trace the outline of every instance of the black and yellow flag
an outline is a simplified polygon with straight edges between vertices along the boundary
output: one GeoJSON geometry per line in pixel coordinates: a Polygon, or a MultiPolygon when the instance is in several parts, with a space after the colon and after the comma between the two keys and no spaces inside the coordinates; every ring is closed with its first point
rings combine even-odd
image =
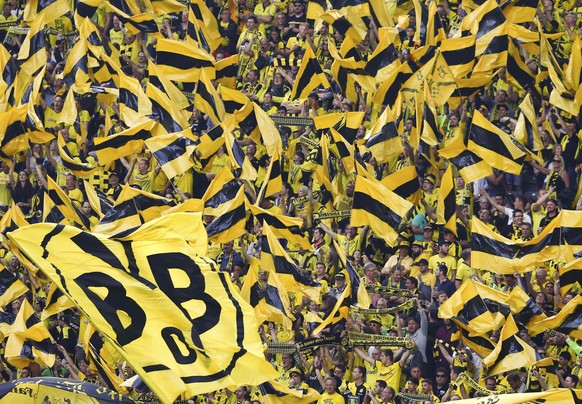
{"type": "Polygon", "coordinates": [[[76,305],[125,359],[162,402],[171,402],[180,397],[189,397],[217,390],[227,386],[247,384],[256,385],[279,375],[264,358],[260,339],[256,331],[258,327],[251,307],[241,299],[238,292],[229,280],[229,274],[216,271],[212,261],[198,256],[196,250],[188,243],[204,233],[200,213],[177,213],[160,218],[154,222],[158,230],[153,234],[139,229],[122,243],[98,234],[87,233],[72,227],[40,223],[8,234],[14,246],[25,253],[76,305]],[[152,346],[156,348],[156,355],[150,355],[152,346]]]}
{"type": "Polygon", "coordinates": [[[481,178],[483,178],[493,173],[491,166],[483,159],[473,152],[467,149],[463,135],[454,139],[443,148],[439,150],[439,155],[447,159],[458,169],[459,173],[467,183],[473,182],[481,178]]]}
{"type": "Polygon", "coordinates": [[[237,79],[239,60],[239,54],[235,54],[216,62],[215,66],[215,70],[216,80],[221,86],[226,88],[235,89],[237,84],[237,79]]]}
{"type": "Polygon", "coordinates": [[[216,89],[209,78],[205,69],[201,69],[200,73],[200,77],[196,85],[196,91],[194,97],[194,106],[203,113],[208,115],[211,121],[215,124],[223,121],[225,116],[225,107],[216,89]]]}
{"type": "Polygon", "coordinates": [[[560,290],[561,295],[563,296],[573,288],[579,289],[582,284],[582,258],[578,258],[575,256],[571,246],[567,242],[566,244],[560,252],[560,257],[558,261],[558,267],[560,290]]]}
{"type": "Polygon", "coordinates": [[[47,56],[45,44],[45,39],[44,28],[45,22],[40,19],[35,19],[31,25],[29,31],[21,45],[18,55],[18,60],[24,60],[20,66],[18,77],[23,79],[20,85],[25,85],[22,83],[28,83],[36,74],[40,69],[46,65],[47,60],[47,56]]]}
{"type": "Polygon", "coordinates": [[[279,153],[276,151],[271,158],[271,160],[261,188],[257,196],[257,200],[255,204],[261,207],[261,203],[264,198],[268,198],[280,192],[281,192],[283,186],[281,162],[279,157],[279,153]]]}
{"type": "Polygon", "coordinates": [[[438,197],[436,213],[437,219],[436,223],[440,225],[444,225],[444,228],[448,229],[457,235],[457,217],[456,212],[457,208],[456,203],[456,198],[455,181],[453,177],[453,167],[450,163],[441,180],[441,185],[439,189],[439,197],[438,197]]]}
{"type": "Polygon", "coordinates": [[[574,40],[568,64],[563,71],[564,75],[564,79],[568,84],[569,87],[573,89],[578,89],[582,81],[582,42],[577,35],[574,40]]]}
{"type": "Polygon", "coordinates": [[[560,384],[556,371],[559,369],[559,360],[551,357],[546,357],[536,362],[535,362],[529,370],[528,378],[529,378],[531,384],[532,374],[531,375],[532,370],[537,369],[542,377],[544,377],[549,386],[559,386],[560,384]]]}
{"type": "Polygon", "coordinates": [[[202,198],[204,205],[204,215],[219,216],[228,209],[225,204],[229,202],[235,198],[239,190],[240,186],[233,176],[231,171],[225,165],[221,170],[212,180],[202,198]]]}
{"type": "Polygon", "coordinates": [[[352,226],[360,226],[369,225],[376,235],[381,238],[390,245],[394,245],[398,234],[398,230],[401,224],[413,207],[412,203],[404,199],[393,192],[379,182],[360,176],[356,176],[356,179],[351,218],[350,222],[352,226]]]}
{"type": "Polygon", "coordinates": [[[26,116],[27,106],[23,104],[23,106],[11,108],[5,112],[0,112],[0,143],[1,157],[8,165],[12,165],[11,157],[22,151],[24,151],[28,149],[27,143],[29,138],[24,127],[24,120],[26,116]]]}
{"type": "Polygon", "coordinates": [[[267,382],[263,383],[258,386],[262,397],[262,402],[266,404],[308,404],[318,400],[320,398],[320,394],[315,390],[311,388],[298,389],[290,388],[274,380],[272,380],[267,382]]]}
{"type": "Polygon", "coordinates": [[[459,289],[440,306],[438,314],[440,318],[452,318],[464,325],[471,335],[483,335],[490,331],[497,329],[505,322],[505,317],[499,308],[509,314],[509,307],[503,308],[504,303],[507,298],[505,294],[487,286],[472,280],[469,280],[462,283],[459,289]]]}
{"type": "Polygon", "coordinates": [[[157,122],[152,131],[154,135],[169,133],[178,132],[188,127],[188,117],[189,113],[179,108],[163,90],[149,82],[146,88],[145,94],[149,99],[151,103],[151,113],[148,117],[157,122]]]}
{"type": "Polygon", "coordinates": [[[334,245],[338,255],[340,264],[343,268],[342,272],[347,275],[346,279],[347,287],[351,292],[345,297],[349,297],[349,306],[357,306],[366,309],[370,307],[372,303],[370,295],[366,289],[365,284],[361,281],[360,276],[356,270],[347,259],[345,250],[341,248],[335,240],[334,245]]]}
{"type": "Polygon", "coordinates": [[[364,38],[367,33],[367,28],[361,17],[370,16],[369,4],[364,3],[359,5],[343,7],[340,10],[336,9],[330,10],[319,16],[323,20],[327,22],[334,30],[340,33],[345,37],[349,38],[356,43],[360,43],[364,38]]]}
{"type": "Polygon", "coordinates": [[[4,233],[6,231],[11,231],[16,229],[20,227],[23,227],[29,224],[24,215],[20,207],[13,201],[11,205],[2,217],[0,221],[0,233],[4,233]]]}
{"type": "Polygon", "coordinates": [[[398,68],[400,64],[398,52],[391,40],[389,30],[383,27],[378,29],[378,45],[368,59],[366,63],[365,69],[371,76],[375,77],[377,83],[381,84],[387,79],[391,71],[398,68]]]}
{"type": "Polygon", "coordinates": [[[255,181],[257,177],[257,171],[231,132],[224,132],[223,136],[224,138],[226,150],[231,162],[233,170],[235,170],[237,176],[244,180],[251,181],[255,181]]]}
{"type": "Polygon", "coordinates": [[[128,185],[123,185],[120,193],[112,209],[100,220],[99,224],[95,227],[94,231],[114,237],[124,237],[134,231],[142,224],[152,220],[161,216],[163,212],[175,205],[174,201],[157,195],[134,188],[128,185]]]}
{"type": "Polygon", "coordinates": [[[275,272],[288,292],[303,294],[307,296],[313,301],[321,303],[321,285],[315,282],[309,273],[301,270],[293,261],[281,245],[271,227],[265,222],[263,222],[263,238],[261,244],[261,255],[260,268],[275,272]]]}
{"type": "Polygon", "coordinates": [[[88,323],[87,324],[79,337],[79,342],[82,342],[87,360],[87,366],[91,369],[96,370],[108,389],[115,391],[121,394],[127,394],[127,388],[122,385],[123,381],[116,373],[115,362],[110,351],[111,346],[99,333],[92,324],[88,321],[84,315],[81,315],[81,319],[88,323]]]}
{"type": "Polygon", "coordinates": [[[537,121],[537,115],[534,108],[531,94],[527,94],[519,106],[520,110],[520,114],[518,118],[514,133],[515,139],[522,145],[528,149],[534,151],[539,151],[543,149],[543,144],[541,138],[537,121]]]}
{"type": "MultiPolygon", "coordinates": [[[[5,348],[4,356],[8,363],[18,368],[22,368],[29,365],[33,362],[37,362],[42,366],[53,367],[56,358],[54,352],[53,340],[50,333],[44,324],[38,317],[28,300],[24,299],[14,322],[11,326],[10,333],[5,348]]],[[[80,267],[78,263],[74,264],[80,267]]]]}
{"type": "Polygon", "coordinates": [[[0,270],[0,307],[5,307],[17,298],[29,291],[28,287],[19,279],[14,276],[7,268],[3,267],[0,270]]]}
{"type": "MultiPolygon", "coordinates": [[[[69,86],[75,84],[78,86],[82,86],[90,81],[88,63],[88,56],[87,37],[80,36],[80,40],[77,41],[70,50],[69,56],[65,59],[65,65],[62,73],[63,77],[63,82],[69,86]]],[[[95,27],[90,19],[86,19],[81,22],[83,27],[79,27],[79,30],[84,29],[85,33],[90,33],[91,31],[86,27],[89,27],[96,32],[96,28],[95,27]]]]}
{"type": "Polygon", "coordinates": [[[402,86],[413,74],[417,67],[405,62],[400,64],[398,68],[390,73],[384,81],[379,86],[373,97],[373,102],[380,105],[387,105],[391,107],[394,106],[395,101],[402,86]]]}
{"type": "Polygon", "coordinates": [[[194,140],[186,135],[191,135],[188,128],[185,131],[156,136],[146,140],[145,143],[164,172],[169,179],[181,174],[193,167],[194,163],[191,156],[196,147],[194,140]]]}
{"type": "Polygon", "coordinates": [[[529,325],[528,328],[531,335],[534,336],[550,329],[560,332],[573,338],[582,338],[582,295],[577,295],[571,300],[555,315],[529,325]]]}
{"type": "Polygon", "coordinates": [[[43,222],[49,223],[70,224],[70,221],[66,219],[63,214],[52,200],[51,198],[44,198],[43,201],[41,220],[43,222]]]}
{"type": "Polygon", "coordinates": [[[418,0],[413,0],[416,18],[416,30],[414,40],[422,46],[437,46],[446,36],[440,17],[437,13],[437,3],[431,2],[426,5],[418,0]]]}
{"type": "Polygon", "coordinates": [[[405,167],[385,177],[381,181],[381,183],[396,194],[416,205],[419,203],[422,194],[418,175],[415,165],[405,167]]]}
{"type": "MultiPolygon", "coordinates": [[[[472,218],[471,249],[472,264],[476,268],[495,268],[496,273],[513,274],[517,271],[523,273],[535,267],[539,266],[540,262],[549,261],[559,256],[560,252],[560,243],[564,241],[559,234],[561,229],[559,220],[552,221],[539,235],[526,242],[514,242],[495,232],[488,226],[476,218],[472,218]]],[[[571,230],[576,231],[574,225],[571,230]]]]}
{"type": "Polygon", "coordinates": [[[43,21],[43,25],[51,22],[70,11],[69,5],[70,3],[65,0],[50,0],[46,1],[40,0],[32,0],[27,2],[23,12],[22,19],[29,24],[37,20],[43,21]]]}
{"type": "Polygon", "coordinates": [[[520,287],[516,287],[511,290],[506,301],[509,305],[515,321],[519,324],[526,326],[531,323],[535,323],[539,321],[543,320],[547,317],[543,311],[538,307],[533,299],[520,287]]]}
{"type": "Polygon", "coordinates": [[[509,135],[487,120],[479,111],[475,111],[469,132],[469,140],[467,148],[476,154],[488,163],[492,167],[511,174],[520,175],[525,158],[525,154],[522,149],[517,146],[509,135]]]}
{"type": "Polygon", "coordinates": [[[294,82],[291,94],[291,100],[304,99],[321,85],[325,88],[330,88],[330,84],[325,75],[322,68],[317,59],[311,47],[312,46],[307,46],[304,53],[301,65],[294,82]]]}
{"type": "Polygon", "coordinates": [[[148,116],[152,115],[152,103],[149,97],[147,97],[141,84],[136,78],[125,75],[122,71],[119,75],[119,96],[118,100],[119,114],[120,117],[128,127],[132,127],[141,123],[144,121],[144,115],[148,116]]]}
{"type": "MultiPolygon", "coordinates": [[[[429,92],[428,91],[428,87],[425,83],[423,98],[419,95],[419,99],[422,99],[422,127],[420,130],[421,135],[418,143],[414,142],[411,135],[410,143],[415,148],[421,141],[431,146],[435,146],[442,142],[444,137],[442,131],[437,122],[438,121],[436,110],[429,92]]],[[[416,112],[420,114],[420,111],[416,112]]]]}
{"type": "MultiPolygon", "coordinates": [[[[146,3],[140,2],[141,3],[125,0],[107,0],[106,3],[117,16],[124,25],[124,28],[129,32],[133,34],[137,34],[141,31],[147,33],[158,33],[158,27],[155,19],[156,13],[152,6],[151,2],[146,3]]],[[[180,11],[179,8],[173,11],[180,11]]],[[[181,10],[185,9],[182,5],[181,10]]],[[[173,3],[171,0],[169,4],[173,3]]]]}
{"type": "Polygon", "coordinates": [[[116,369],[111,365],[115,364],[107,343],[91,323],[89,321],[82,336],[85,354],[88,359],[88,366],[93,367],[98,371],[100,377],[105,383],[110,390],[117,391],[121,394],[128,394],[126,387],[122,386],[123,381],[116,373],[116,369]]]}
{"type": "Polygon", "coordinates": [[[251,305],[254,309],[258,324],[261,324],[266,321],[271,321],[282,325],[285,330],[291,329],[294,317],[292,312],[288,294],[285,288],[282,284],[277,274],[271,270],[264,270],[260,273],[258,262],[258,258],[252,257],[250,266],[241,289],[241,295],[243,299],[251,305]]]}
{"type": "Polygon", "coordinates": [[[80,25],[83,19],[88,18],[92,18],[97,10],[97,9],[101,4],[101,0],[79,0],[75,3],[74,14],[74,21],[76,26],[80,25]]]}
{"type": "Polygon", "coordinates": [[[218,23],[216,18],[204,1],[198,0],[189,1],[188,20],[188,34],[190,38],[196,41],[208,52],[213,52],[220,46],[222,39],[218,27],[218,23]]]}
{"type": "Polygon", "coordinates": [[[105,137],[96,137],[94,140],[96,154],[101,165],[106,165],[116,160],[142,151],[145,139],[151,137],[151,131],[156,123],[155,121],[148,119],[144,119],[141,124],[132,127],[116,134],[105,137]]]}
{"type": "Polygon", "coordinates": [[[47,197],[53,202],[57,209],[61,212],[65,219],[76,225],[88,230],[91,228],[89,220],[71,200],[67,194],[62,190],[50,176],[47,176],[48,188],[47,197]]]}
{"type": "Polygon", "coordinates": [[[187,42],[159,38],[157,44],[157,64],[161,72],[170,80],[179,82],[194,83],[198,81],[200,76],[200,70],[205,69],[208,76],[211,80],[215,78],[214,62],[214,58],[209,54],[194,44],[187,42]]]}
{"type": "Polygon", "coordinates": [[[506,70],[508,82],[516,88],[520,88],[526,91],[526,92],[535,87],[535,76],[531,72],[525,61],[520,54],[521,48],[518,44],[514,44],[515,39],[511,39],[508,44],[508,50],[506,70]]]}
{"type": "MultiPolygon", "coordinates": [[[[496,0],[487,0],[462,20],[461,31],[469,31],[476,36],[476,57],[485,53],[489,54],[507,51],[507,33],[505,32],[506,24],[505,26],[506,19],[496,0]]],[[[494,68],[493,64],[490,68],[494,68]]]]}
{"type": "MultiPolygon", "coordinates": [[[[363,308],[367,308],[371,305],[370,297],[363,284],[359,281],[357,273],[351,265],[349,266],[347,260],[340,247],[334,242],[336,249],[340,254],[339,257],[343,268],[341,272],[345,277],[347,285],[333,306],[326,309],[319,325],[312,331],[312,335],[317,335],[327,328],[333,328],[334,325],[343,323],[349,316],[349,309],[350,305],[357,305],[363,308]]],[[[327,303],[335,301],[332,297],[327,303]]]]}
{"type": "Polygon", "coordinates": [[[325,12],[327,8],[327,4],[325,0],[317,0],[315,1],[311,1],[307,3],[306,14],[306,20],[310,25],[310,27],[315,27],[315,21],[325,12]]]}
{"type": "Polygon", "coordinates": [[[222,204],[223,213],[216,217],[206,228],[209,240],[219,243],[225,243],[236,239],[246,233],[245,224],[246,226],[246,216],[244,187],[240,187],[236,195],[233,199],[222,204]]]}
{"type": "MultiPolygon", "coordinates": [[[[353,144],[356,139],[357,134],[364,119],[365,115],[364,111],[352,111],[336,114],[327,114],[333,116],[338,116],[339,118],[333,123],[331,127],[337,131],[349,144],[353,144]]],[[[316,118],[314,116],[314,123],[316,118]]],[[[327,116],[326,114],[321,117],[327,116]]]]}
{"type": "Polygon", "coordinates": [[[523,367],[530,367],[536,360],[536,353],[535,349],[518,337],[519,331],[512,315],[509,315],[501,331],[499,340],[495,348],[489,356],[485,357],[482,361],[487,367],[487,375],[491,376],[523,367]]]}
{"type": "Polygon", "coordinates": [[[97,171],[101,170],[101,168],[97,166],[93,167],[91,164],[83,163],[77,157],[77,160],[73,158],[70,153],[67,146],[65,140],[60,132],[58,135],[57,145],[60,157],[63,165],[68,171],[74,175],[82,177],[86,177],[97,171]]]}
{"type": "Polygon", "coordinates": [[[348,142],[334,127],[329,129],[330,138],[329,145],[329,149],[332,154],[341,161],[345,169],[348,174],[355,172],[354,159],[354,149],[353,145],[348,142]]]}
{"type": "Polygon", "coordinates": [[[199,137],[199,143],[196,147],[196,154],[202,159],[206,159],[214,155],[224,143],[224,134],[230,126],[231,130],[234,126],[232,117],[229,117],[225,122],[221,122],[199,137]]]}
{"type": "Polygon", "coordinates": [[[53,316],[66,310],[75,307],[74,303],[57,287],[55,283],[51,283],[50,288],[48,294],[46,298],[45,307],[42,311],[41,316],[41,320],[45,320],[52,316],[53,316]]]}
{"type": "MultiPolygon", "coordinates": [[[[261,138],[261,142],[265,147],[269,156],[273,156],[274,152],[278,152],[280,156],[283,152],[283,146],[279,130],[271,118],[258,104],[253,102],[252,104],[257,127],[260,133],[261,138]]],[[[240,121],[237,126],[242,129],[240,121]]]]}
{"type": "Polygon", "coordinates": [[[469,330],[465,329],[466,325],[460,321],[456,319],[452,320],[458,325],[460,333],[460,338],[466,346],[478,354],[482,358],[488,356],[495,348],[495,343],[485,335],[481,336],[471,335],[470,334],[469,330]]]}
{"type": "Polygon", "coordinates": [[[529,23],[533,21],[536,15],[536,11],[538,6],[538,0],[512,0],[502,4],[503,13],[509,23],[516,24],[529,23]]]}
{"type": "Polygon", "coordinates": [[[92,186],[84,179],[84,189],[88,200],[91,206],[92,212],[99,220],[113,208],[113,202],[109,200],[107,196],[104,192],[97,188],[92,186]]]}
{"type": "Polygon", "coordinates": [[[392,157],[397,156],[403,152],[402,139],[399,134],[397,128],[394,115],[389,108],[386,108],[366,135],[366,147],[376,159],[378,163],[385,163],[392,157]]]}
{"type": "Polygon", "coordinates": [[[465,77],[472,69],[475,63],[475,35],[469,35],[469,36],[454,38],[448,38],[442,41],[440,45],[440,51],[447,63],[454,77],[457,78],[465,77]]]}
{"type": "Polygon", "coordinates": [[[156,63],[149,59],[148,64],[149,81],[147,86],[153,85],[163,91],[167,96],[175,107],[179,109],[185,109],[189,107],[190,103],[183,92],[171,81],[163,74],[160,71],[156,63]]]}
{"type": "Polygon", "coordinates": [[[0,66],[2,66],[0,69],[0,101],[6,102],[10,101],[8,99],[12,86],[16,79],[18,71],[18,67],[15,60],[12,56],[8,51],[4,45],[0,45],[0,66]]]}
{"type": "Polygon", "coordinates": [[[311,245],[309,241],[301,230],[304,224],[304,220],[301,218],[287,216],[274,214],[269,211],[250,204],[247,207],[259,223],[266,222],[271,227],[277,238],[286,239],[289,243],[288,247],[292,246],[296,246],[298,251],[300,249],[309,249],[311,245]]]}

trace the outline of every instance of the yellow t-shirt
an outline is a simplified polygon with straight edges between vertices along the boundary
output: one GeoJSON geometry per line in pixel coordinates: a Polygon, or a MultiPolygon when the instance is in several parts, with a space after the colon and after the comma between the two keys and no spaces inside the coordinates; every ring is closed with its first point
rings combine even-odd
{"type": "Polygon", "coordinates": [[[347,243],[348,247],[347,255],[353,255],[355,251],[356,250],[361,248],[361,240],[359,235],[357,235],[353,238],[350,240],[348,240],[347,236],[337,234],[337,240],[340,245],[344,251],[347,243]]]}
{"type": "Polygon", "coordinates": [[[317,404],[344,404],[345,402],[343,396],[338,393],[335,392],[331,395],[326,392],[324,392],[320,397],[318,401],[317,400],[317,404]]]}
{"type": "Polygon", "coordinates": [[[381,361],[376,361],[376,367],[378,370],[378,376],[377,380],[384,380],[388,386],[392,387],[396,391],[400,391],[400,383],[402,372],[402,368],[399,363],[400,362],[395,362],[388,366],[383,365],[381,361]]]}
{"type": "MultiPolygon", "coordinates": [[[[8,207],[11,203],[12,199],[10,185],[10,178],[8,173],[0,172],[0,204],[8,207]]],[[[17,181],[17,173],[12,173],[14,174],[13,178],[17,181]]]]}
{"type": "Polygon", "coordinates": [[[130,180],[130,185],[137,185],[144,191],[148,192],[152,192],[153,188],[153,184],[155,179],[156,174],[154,170],[151,170],[144,174],[142,174],[137,171],[133,174],[130,180]]]}
{"type": "Polygon", "coordinates": [[[72,202],[79,208],[81,208],[82,204],[84,198],[82,193],[83,192],[76,188],[68,191],[68,195],[72,202]]]}
{"type": "Polygon", "coordinates": [[[438,254],[433,256],[429,260],[429,267],[434,273],[440,263],[445,264],[447,268],[447,275],[450,276],[453,270],[456,270],[457,266],[457,261],[453,256],[448,255],[443,258],[441,258],[438,254]]]}

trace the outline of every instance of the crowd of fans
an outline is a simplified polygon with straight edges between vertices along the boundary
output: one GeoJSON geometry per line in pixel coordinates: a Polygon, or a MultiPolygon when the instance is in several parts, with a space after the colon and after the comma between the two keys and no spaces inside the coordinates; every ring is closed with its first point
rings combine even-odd
{"type": "MultiPolygon", "coordinates": [[[[440,128],[447,139],[465,131],[473,111],[478,110],[495,125],[510,134],[515,130],[521,99],[531,93],[540,129],[542,147],[535,151],[539,160],[525,162],[520,176],[498,171],[469,185],[456,173],[457,232],[436,224],[436,211],[440,182],[449,162],[438,155],[438,146],[432,147],[428,156],[413,149],[408,140],[416,120],[409,113],[401,131],[404,153],[381,165],[365,146],[364,138],[385,106],[372,104],[370,95],[356,84],[357,100],[344,96],[332,73],[330,47],[339,48],[345,37],[320,20],[314,29],[306,18],[306,2],[273,0],[241,1],[233,6],[206,2],[217,19],[222,42],[214,54],[217,61],[238,53],[238,89],[273,117],[295,116],[310,118],[335,112],[362,111],[364,116],[353,146],[369,174],[379,180],[412,164],[418,169],[422,198],[400,231],[397,247],[391,247],[367,228],[353,228],[348,218],[320,221],[312,215],[322,207],[316,196],[313,153],[305,137],[317,140],[317,133],[312,126],[279,125],[285,151],[281,159],[284,185],[280,193],[261,202],[271,213],[300,217],[313,248],[288,251],[299,267],[321,284],[321,305],[302,296],[293,296],[295,320],[291,330],[271,322],[258,329],[265,342],[303,342],[331,311],[346,286],[334,240],[367,285],[390,287],[403,293],[390,293],[380,288],[370,293],[373,308],[388,308],[414,302],[390,314],[368,316],[354,314],[322,331],[322,335],[347,335],[348,330],[377,335],[409,337],[415,342],[415,349],[364,344],[360,347],[326,346],[296,355],[266,353],[280,372],[279,382],[294,389],[312,388],[322,393],[319,402],[329,404],[349,403],[435,402],[466,398],[478,394],[468,382],[455,382],[463,373],[490,391],[507,390],[516,393],[559,387],[580,388],[582,348],[567,336],[550,330],[533,338],[524,327],[518,335],[535,349],[539,359],[550,357],[557,360],[557,382],[535,369],[517,369],[509,373],[487,377],[478,354],[461,343],[459,330],[451,319],[438,318],[438,307],[469,279],[505,292],[522,287],[548,317],[556,312],[579,291],[575,289],[562,296],[556,264],[542,262],[525,275],[499,275],[491,268],[471,267],[471,219],[476,216],[498,234],[517,242],[531,240],[563,209],[582,209],[579,189],[581,162],[578,119],[550,105],[548,93],[542,87],[526,91],[509,83],[504,69],[483,89],[463,102],[457,110],[439,110],[440,128]],[[306,100],[292,100],[290,96],[300,61],[307,47],[311,47],[332,87],[315,90],[306,100]]],[[[52,22],[46,50],[49,56],[41,103],[45,130],[61,134],[71,155],[83,162],[96,164],[93,139],[103,135],[106,111],[110,108],[114,131],[123,130],[116,104],[104,105],[88,94],[76,99],[77,121],[69,127],[58,122],[67,89],[60,76],[75,36],[72,17],[66,14],[52,22]]],[[[32,145],[28,152],[16,155],[12,164],[2,163],[0,178],[0,207],[5,213],[14,201],[31,223],[41,220],[49,175],[96,226],[82,181],[66,171],[55,141],[32,145]]],[[[86,184],[97,187],[114,202],[124,182],[180,202],[190,198],[200,198],[223,167],[231,167],[230,158],[222,146],[205,171],[197,167],[169,180],[148,151],[117,160],[113,166],[89,177],[86,184]]],[[[32,376],[49,375],[99,382],[99,375],[86,361],[77,310],[70,310],[46,321],[55,340],[60,359],[51,369],[34,362],[20,370],[0,360],[0,374],[5,381],[32,376]]],[[[124,73],[148,83],[148,60],[155,60],[157,40],[125,31],[122,21],[102,3],[93,19],[105,38],[120,51],[124,73]]],[[[581,1],[542,1],[536,13],[545,34],[563,34],[551,42],[557,63],[566,64],[580,30],[581,1]]],[[[242,288],[251,257],[260,257],[262,230],[260,223],[249,223],[247,235],[223,244],[209,243],[208,256],[215,259],[221,271],[231,272],[232,281],[242,288]]],[[[43,310],[50,284],[40,271],[35,275],[25,269],[15,256],[5,251],[4,262],[7,269],[30,286],[32,292],[14,301],[2,316],[5,323],[13,321],[24,297],[29,300],[38,314],[43,310]]],[[[250,200],[255,200],[270,161],[264,146],[242,138],[238,140],[258,174],[257,181],[239,180],[250,200]]],[[[335,211],[350,210],[354,194],[354,172],[348,172],[340,160],[332,156],[333,186],[339,192],[334,201],[335,211]]],[[[227,389],[196,398],[198,402],[243,403],[262,400],[255,386],[241,386],[232,392],[227,389]]],[[[436,7],[447,36],[453,36],[467,14],[459,2],[442,0],[436,7]]],[[[158,23],[162,36],[182,40],[188,35],[188,12],[160,17],[158,23]]],[[[402,61],[414,63],[410,53],[416,49],[414,11],[407,11],[406,38],[396,47],[402,61]]],[[[368,35],[356,48],[364,60],[378,47],[378,28],[370,19],[368,35]]],[[[194,135],[201,135],[217,124],[191,106],[190,124],[194,135]]],[[[18,21],[26,4],[17,0],[4,0],[0,22],[18,21]]],[[[2,28],[0,34],[4,47],[16,56],[25,36],[2,28]]],[[[125,380],[134,373],[122,358],[116,358],[118,375],[125,380]]],[[[540,69],[538,55],[524,55],[528,68],[536,75],[540,69]]],[[[498,342],[499,330],[488,336],[498,342]]],[[[524,26],[534,31],[538,28],[533,22],[524,26]]],[[[266,286],[265,274],[258,279],[266,286]]]]}

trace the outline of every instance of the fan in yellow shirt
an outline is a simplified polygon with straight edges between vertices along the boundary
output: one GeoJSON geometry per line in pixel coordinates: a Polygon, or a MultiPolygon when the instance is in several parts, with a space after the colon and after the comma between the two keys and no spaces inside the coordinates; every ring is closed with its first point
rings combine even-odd
{"type": "Polygon", "coordinates": [[[403,369],[411,353],[410,349],[401,348],[396,354],[390,349],[385,349],[380,352],[380,360],[375,360],[366,352],[361,347],[355,347],[354,352],[362,359],[373,365],[377,368],[378,372],[377,380],[384,380],[388,385],[396,391],[400,391],[400,381],[403,369]],[[394,357],[401,354],[399,362],[394,362],[394,357]]]}
{"type": "Polygon", "coordinates": [[[139,186],[141,190],[148,192],[152,192],[155,178],[161,168],[157,163],[153,170],[150,170],[150,165],[149,160],[143,158],[139,159],[138,168],[137,172],[134,173],[134,169],[138,159],[136,158],[133,162],[130,169],[127,174],[125,179],[125,183],[139,186]]]}

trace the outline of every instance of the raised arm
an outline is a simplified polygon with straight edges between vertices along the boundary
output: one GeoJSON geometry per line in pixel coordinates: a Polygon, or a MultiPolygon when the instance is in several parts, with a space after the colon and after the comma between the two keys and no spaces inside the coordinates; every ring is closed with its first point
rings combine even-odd
{"type": "Polygon", "coordinates": [[[359,347],[354,347],[354,352],[363,360],[371,364],[371,365],[375,365],[375,360],[366,352],[361,348],[359,347]]]}
{"type": "Polygon", "coordinates": [[[337,241],[337,233],[336,233],[330,229],[322,222],[319,223],[320,227],[334,240],[337,241]]]}

